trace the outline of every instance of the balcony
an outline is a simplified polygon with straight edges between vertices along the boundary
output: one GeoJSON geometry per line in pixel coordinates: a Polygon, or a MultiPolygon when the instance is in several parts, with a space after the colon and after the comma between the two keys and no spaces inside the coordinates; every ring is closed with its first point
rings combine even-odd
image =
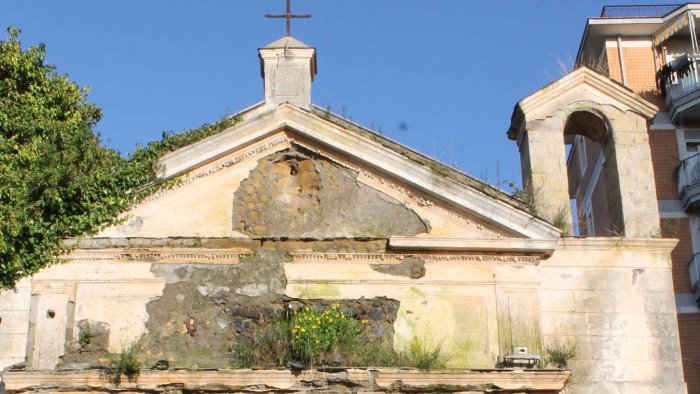
{"type": "Polygon", "coordinates": [[[667,107],[672,119],[676,120],[683,114],[683,118],[695,118],[700,117],[700,73],[698,70],[698,61],[700,61],[700,55],[693,55],[686,53],[663,67],[660,73],[660,77],[663,81],[667,107]]]}
{"type": "Polygon", "coordinates": [[[683,208],[687,212],[696,213],[700,212],[700,154],[696,154],[689,157],[681,162],[678,169],[678,191],[683,208]]]}
{"type": "Polygon", "coordinates": [[[700,253],[693,255],[689,263],[690,284],[693,294],[698,305],[700,305],[700,253]]]}

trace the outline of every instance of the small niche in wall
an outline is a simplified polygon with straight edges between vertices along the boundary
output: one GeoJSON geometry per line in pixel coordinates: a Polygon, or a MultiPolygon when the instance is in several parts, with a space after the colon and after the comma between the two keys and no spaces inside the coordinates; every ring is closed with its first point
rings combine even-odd
{"type": "Polygon", "coordinates": [[[53,310],[49,309],[48,311],[47,309],[47,318],[52,319],[55,317],[55,312],[53,310]]]}

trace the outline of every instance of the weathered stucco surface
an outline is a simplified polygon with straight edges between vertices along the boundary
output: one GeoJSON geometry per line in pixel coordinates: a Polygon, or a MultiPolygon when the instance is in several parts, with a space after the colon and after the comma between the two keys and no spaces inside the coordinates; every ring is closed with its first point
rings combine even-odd
{"type": "Polygon", "coordinates": [[[223,238],[241,238],[283,235],[282,228],[274,223],[290,225],[294,235],[306,232],[305,236],[331,238],[368,233],[367,237],[382,237],[405,234],[433,237],[464,237],[484,239],[521,236],[506,226],[490,223],[466,211],[457,212],[424,194],[364,169],[358,173],[357,163],[335,157],[329,153],[315,148],[313,154],[296,144],[287,133],[277,132],[251,145],[229,153],[200,168],[193,169],[180,177],[180,182],[173,188],[156,194],[125,214],[126,223],[103,230],[97,238],[157,238],[162,239],[180,237],[223,238]],[[302,173],[292,176],[290,162],[283,159],[285,152],[301,150],[310,156],[308,160],[303,160],[302,173]],[[272,224],[272,235],[255,233],[255,221],[262,220],[257,230],[261,230],[268,222],[272,224]],[[320,221],[323,226],[332,225],[336,227],[333,232],[327,229],[323,232],[311,229],[311,223],[320,221]],[[307,217],[300,215],[298,209],[321,208],[320,212],[306,211],[307,217]],[[397,217],[393,223],[383,224],[377,218],[390,219],[394,213],[397,217]],[[259,208],[268,205],[274,213],[266,212],[261,218],[259,208]],[[240,220],[232,221],[235,216],[247,222],[249,234],[245,232],[240,220]],[[279,182],[285,185],[272,190],[269,181],[279,182]],[[251,199],[251,193],[259,194],[260,201],[251,199]],[[234,206],[240,207],[244,212],[234,212],[234,206]],[[332,191],[343,191],[344,195],[333,194],[332,191]],[[348,223],[340,221],[341,217],[348,219],[348,223]],[[299,227],[290,215],[301,223],[299,227]],[[309,182],[304,190],[301,183],[309,182]]]}
{"type": "MultiPolygon", "coordinates": [[[[396,348],[404,347],[412,337],[439,342],[451,353],[451,367],[493,368],[515,346],[527,346],[531,352],[545,355],[544,347],[557,343],[576,343],[579,355],[568,363],[573,372],[569,393],[616,392],[632,387],[642,392],[663,386],[664,393],[683,393],[683,386],[668,254],[670,242],[661,240],[562,239],[553,256],[543,261],[536,257],[438,253],[407,255],[377,251],[380,242],[299,242],[272,241],[241,256],[233,263],[205,263],[210,249],[200,248],[188,249],[190,263],[176,261],[175,247],[149,248],[156,262],[146,263],[132,261],[75,263],[50,268],[35,279],[35,308],[43,314],[30,325],[30,342],[42,341],[57,320],[63,320],[62,348],[52,353],[31,353],[29,366],[62,362],[62,366],[99,365],[102,348],[117,351],[135,341],[143,348],[146,367],[166,358],[172,367],[227,368],[231,360],[231,343],[247,338],[260,319],[295,305],[329,305],[339,302],[373,323],[368,329],[375,335],[392,337],[396,348]],[[131,287],[131,295],[100,295],[98,290],[80,297],[78,289],[97,277],[105,278],[118,274],[142,285],[131,287]],[[132,300],[145,283],[160,283],[161,293],[132,300]],[[95,341],[81,348],[80,337],[89,325],[95,341]],[[44,307],[57,300],[54,293],[64,304],[52,304],[56,315],[48,320],[44,307]],[[46,282],[64,283],[46,294],[46,282]],[[75,283],[66,291],[64,282],[69,275],[75,283]],[[189,333],[187,319],[194,318],[194,333],[189,333]],[[420,266],[426,271],[422,277],[414,274],[420,266]],[[125,318],[133,327],[124,327],[125,318]]],[[[2,327],[22,327],[28,320],[12,320],[3,315],[2,327]]],[[[3,305],[9,305],[10,296],[2,295],[3,305]]],[[[85,249],[93,254],[101,249],[85,249]]],[[[122,253],[138,250],[126,248],[122,253]]]]}

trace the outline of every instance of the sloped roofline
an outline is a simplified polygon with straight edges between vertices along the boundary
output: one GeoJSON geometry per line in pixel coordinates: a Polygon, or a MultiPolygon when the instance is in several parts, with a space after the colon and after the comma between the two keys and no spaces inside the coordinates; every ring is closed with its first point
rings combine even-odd
{"type": "Polygon", "coordinates": [[[289,104],[283,104],[273,110],[254,114],[240,114],[244,121],[218,134],[168,154],[159,160],[160,178],[165,179],[185,173],[221,157],[249,143],[281,130],[298,134],[323,146],[328,146],[392,176],[402,179],[416,188],[445,201],[468,210],[483,218],[529,238],[544,239],[558,239],[562,232],[552,225],[526,211],[522,203],[508,194],[390,140],[344,120],[340,117],[318,108],[308,111],[289,104]]]}
{"type": "MultiPolygon", "coordinates": [[[[633,29],[633,36],[651,36],[666,24],[685,12],[700,9],[700,3],[696,2],[688,2],[683,4],[679,4],[677,8],[662,16],[642,17],[594,17],[588,18],[580,42],[576,60],[576,64],[582,61],[583,49],[588,45],[588,39],[591,34],[592,29],[604,27],[608,27],[616,29],[623,29],[628,32],[633,29]]],[[[624,34],[620,30],[614,32],[610,35],[624,34]]]]}
{"type": "Polygon", "coordinates": [[[635,93],[630,89],[616,82],[587,66],[582,66],[577,69],[531,94],[517,102],[514,108],[508,133],[509,139],[517,141],[521,132],[525,130],[525,114],[531,110],[568,92],[575,87],[582,84],[589,85],[620,104],[622,110],[635,112],[647,119],[651,119],[659,112],[659,108],[635,93]]]}

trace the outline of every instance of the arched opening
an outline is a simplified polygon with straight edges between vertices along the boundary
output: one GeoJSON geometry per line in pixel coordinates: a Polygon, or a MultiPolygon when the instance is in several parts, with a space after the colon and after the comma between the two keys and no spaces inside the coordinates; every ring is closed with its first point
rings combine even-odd
{"type": "Polygon", "coordinates": [[[610,139],[610,131],[607,123],[601,116],[589,111],[575,111],[567,118],[564,129],[564,137],[567,160],[568,190],[571,204],[573,231],[574,235],[587,236],[608,236],[620,234],[622,230],[621,217],[617,212],[619,205],[615,203],[619,198],[619,193],[614,193],[614,186],[617,185],[615,172],[610,170],[614,164],[614,150],[611,146],[610,139]]]}

